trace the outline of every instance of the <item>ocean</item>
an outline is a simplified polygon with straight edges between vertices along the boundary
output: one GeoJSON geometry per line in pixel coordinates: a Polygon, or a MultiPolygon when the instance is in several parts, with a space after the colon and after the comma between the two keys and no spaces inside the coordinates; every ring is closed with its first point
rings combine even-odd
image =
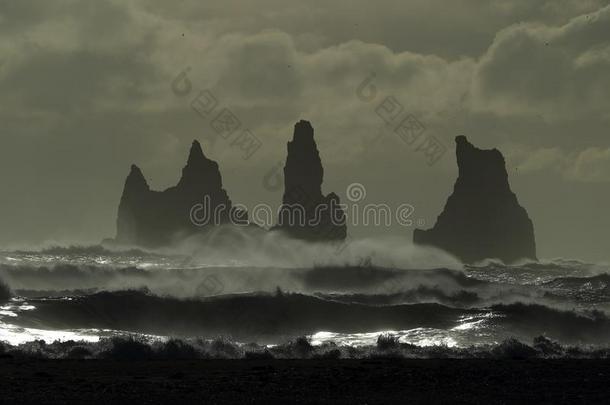
{"type": "Polygon", "coordinates": [[[136,339],[153,345],[178,339],[201,347],[222,340],[244,352],[244,347],[255,347],[258,351],[287,346],[302,336],[314,348],[335,348],[346,353],[367,353],[380,347],[379,336],[390,336],[396,347],[410,348],[412,356],[443,352],[455,355],[488,353],[510,342],[521,342],[532,347],[541,340],[561,348],[560,353],[607,353],[610,334],[610,271],[608,265],[563,259],[532,261],[511,265],[488,261],[474,265],[462,265],[440,256],[431,262],[432,253],[409,251],[407,260],[400,258],[384,262],[384,253],[397,248],[363,242],[370,252],[355,243],[344,255],[331,262],[320,260],[325,253],[295,251],[296,257],[317,257],[312,263],[295,260],[292,265],[259,259],[254,266],[238,254],[234,260],[221,260],[221,255],[192,256],[171,252],[149,252],[137,249],[113,250],[100,246],[51,248],[34,251],[5,251],[0,253],[0,279],[6,287],[0,288],[0,339],[7,348],[60,344],[67,342],[91,347],[120,338],[136,339]],[[357,258],[350,252],[366,252],[357,258]]]}

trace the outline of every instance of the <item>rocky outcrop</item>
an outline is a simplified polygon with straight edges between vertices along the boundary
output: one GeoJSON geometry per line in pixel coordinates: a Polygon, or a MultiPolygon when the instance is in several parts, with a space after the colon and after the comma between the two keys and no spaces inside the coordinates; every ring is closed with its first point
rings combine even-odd
{"type": "Polygon", "coordinates": [[[533,225],[525,209],[519,205],[517,198],[510,188],[503,155],[497,149],[482,150],[475,147],[463,136],[457,136],[456,141],[456,152],[459,174],[454,189],[436,223],[432,229],[426,230],[415,229],[413,243],[438,247],[454,255],[467,264],[487,258],[496,258],[508,263],[521,259],[536,259],[536,250],[533,225]]]}
{"type": "Polygon", "coordinates": [[[314,136],[314,130],[310,123],[302,120],[295,125],[293,139],[287,144],[287,157],[284,169],[284,189],[283,202],[279,215],[277,228],[294,238],[312,241],[336,241],[345,239],[347,229],[346,225],[345,214],[339,205],[340,201],[339,197],[333,193],[323,196],[321,188],[324,172],[314,136]]]}
{"type": "Polygon", "coordinates": [[[133,164],[126,180],[118,211],[116,243],[129,244],[147,247],[155,247],[166,246],[174,242],[211,226],[229,223],[232,217],[245,221],[247,213],[233,209],[231,201],[223,188],[218,164],[205,156],[198,141],[193,141],[186,166],[182,169],[182,177],[177,185],[161,192],[151,190],[140,169],[133,164]]]}

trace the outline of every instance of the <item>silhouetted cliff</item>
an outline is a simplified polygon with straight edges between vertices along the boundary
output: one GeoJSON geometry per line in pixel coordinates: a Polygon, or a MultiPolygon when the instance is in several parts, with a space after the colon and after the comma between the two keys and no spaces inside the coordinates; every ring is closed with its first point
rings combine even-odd
{"type": "Polygon", "coordinates": [[[483,150],[476,148],[463,136],[457,136],[456,141],[456,152],[459,174],[452,194],[448,199],[444,209],[433,228],[429,230],[414,230],[414,243],[435,246],[447,251],[467,263],[487,258],[497,258],[507,262],[513,262],[523,258],[536,259],[536,251],[533,224],[524,208],[519,205],[517,198],[510,188],[504,158],[497,149],[483,150]]]}
{"type": "Polygon", "coordinates": [[[340,201],[338,196],[334,192],[324,196],[321,189],[324,172],[314,136],[314,130],[309,122],[301,120],[295,125],[293,139],[287,144],[287,157],[284,169],[284,187],[283,204],[280,211],[278,227],[294,238],[313,241],[323,241],[342,240],[346,238],[346,231],[345,214],[339,205],[340,201]]]}
{"type": "Polygon", "coordinates": [[[161,192],[151,190],[139,168],[133,164],[126,180],[118,212],[116,242],[149,247],[163,246],[213,225],[229,223],[231,212],[236,218],[246,219],[246,213],[234,210],[226,192],[222,187],[221,177],[217,163],[205,157],[199,143],[195,140],[192,145],[186,166],[182,169],[182,177],[177,185],[161,192]],[[191,219],[191,211],[198,203],[200,208],[195,214],[196,222],[191,219]]]}

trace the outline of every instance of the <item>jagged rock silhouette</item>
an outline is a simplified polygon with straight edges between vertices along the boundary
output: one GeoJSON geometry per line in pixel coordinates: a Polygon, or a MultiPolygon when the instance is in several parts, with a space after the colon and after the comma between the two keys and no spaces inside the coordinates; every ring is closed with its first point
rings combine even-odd
{"type": "Polygon", "coordinates": [[[533,224],[524,208],[520,206],[515,194],[511,191],[503,155],[497,149],[481,150],[472,145],[465,136],[457,136],[456,141],[456,152],[459,174],[454,189],[436,223],[432,229],[426,230],[415,229],[413,238],[415,244],[435,246],[454,255],[467,264],[487,258],[496,258],[508,263],[523,259],[536,259],[536,249],[533,224]]]}
{"type": "Polygon", "coordinates": [[[278,225],[276,229],[280,229],[290,236],[299,239],[313,241],[340,241],[346,238],[347,230],[345,218],[345,214],[339,205],[341,200],[334,192],[324,196],[321,189],[324,172],[314,136],[314,130],[310,122],[302,120],[295,124],[293,138],[287,145],[287,157],[284,169],[284,189],[283,202],[279,215],[278,225]]]}
{"type": "Polygon", "coordinates": [[[123,244],[130,244],[147,247],[157,247],[164,246],[200,231],[210,226],[230,223],[231,215],[242,220],[248,217],[245,212],[235,210],[226,192],[223,188],[218,164],[205,156],[198,141],[193,141],[187,163],[183,169],[181,178],[177,185],[161,192],[151,190],[142,172],[136,165],[132,165],[131,170],[126,180],[118,212],[116,242],[123,244]],[[191,219],[191,209],[197,204],[204,204],[210,211],[209,225],[196,226],[191,219]]]}

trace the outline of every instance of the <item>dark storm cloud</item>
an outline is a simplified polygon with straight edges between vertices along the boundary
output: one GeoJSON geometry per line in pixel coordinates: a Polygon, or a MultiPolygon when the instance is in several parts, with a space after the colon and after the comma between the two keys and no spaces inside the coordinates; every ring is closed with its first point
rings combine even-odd
{"type": "Polygon", "coordinates": [[[554,27],[530,24],[508,28],[499,33],[491,47],[481,60],[475,82],[481,93],[481,103],[499,113],[543,114],[549,120],[569,120],[575,116],[583,115],[607,118],[610,105],[610,78],[605,73],[610,66],[610,44],[608,40],[610,32],[610,7],[605,7],[597,12],[577,17],[561,27],[554,27]]]}
{"type": "Polygon", "coordinates": [[[68,114],[73,112],[94,111],[104,100],[119,98],[123,104],[142,100],[145,95],[142,89],[151,81],[156,80],[154,67],[137,58],[132,52],[124,51],[106,55],[85,50],[78,50],[66,52],[50,52],[41,50],[17,66],[6,75],[0,86],[4,99],[10,100],[13,107],[35,111],[53,112],[59,114],[68,114]]]}
{"type": "Polygon", "coordinates": [[[356,39],[366,42],[384,44],[396,52],[407,51],[453,58],[463,55],[477,56],[487,48],[497,32],[509,25],[523,21],[538,21],[553,24],[563,24],[573,16],[597,10],[608,1],[585,0],[454,0],[449,2],[444,0],[383,0],[373,2],[362,0],[336,0],[331,2],[323,0],[296,1],[268,0],[253,2],[241,0],[229,0],[221,2],[182,1],[180,6],[161,0],[140,2],[140,6],[151,12],[168,16],[193,25],[209,25],[219,33],[236,32],[255,33],[270,26],[289,33],[305,48],[325,47],[356,39]]]}

